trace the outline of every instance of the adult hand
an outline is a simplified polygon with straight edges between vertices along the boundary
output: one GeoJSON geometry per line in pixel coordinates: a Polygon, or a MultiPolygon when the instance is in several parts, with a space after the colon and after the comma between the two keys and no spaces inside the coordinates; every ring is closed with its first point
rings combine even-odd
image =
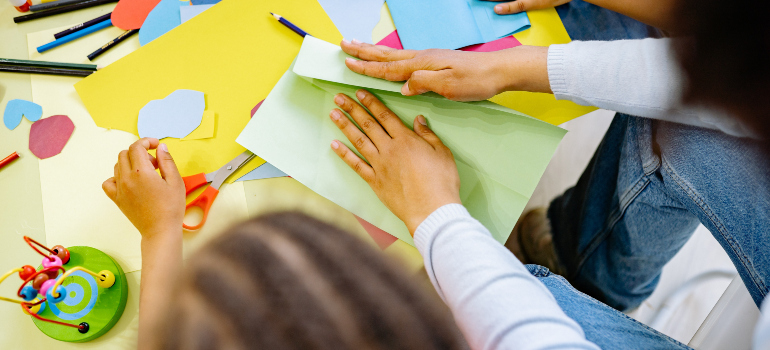
{"type": "Polygon", "coordinates": [[[114,168],[114,176],[103,183],[102,187],[109,198],[113,201],[145,238],[149,238],[164,232],[182,232],[181,228],[185,212],[185,186],[176,166],[165,144],[159,144],[159,140],[152,138],[142,138],[131,145],[129,149],[120,152],[117,163],[114,168]],[[148,150],[157,148],[157,159],[148,153],[148,150]],[[155,169],[160,169],[160,176],[156,173],[155,169]]]}
{"type": "Polygon", "coordinates": [[[551,92],[547,72],[547,47],[522,46],[494,52],[475,52],[435,49],[417,51],[413,50],[398,50],[354,41],[350,42],[342,41],[341,46],[344,52],[362,60],[347,58],[344,63],[351,70],[357,73],[393,81],[406,81],[401,90],[402,95],[411,96],[433,91],[451,100],[460,101],[472,101],[485,100],[506,90],[519,90],[539,92],[551,92]]]}
{"type": "Polygon", "coordinates": [[[364,90],[358,90],[355,95],[367,110],[345,94],[337,94],[334,99],[335,104],[350,115],[363,130],[358,129],[339,108],[331,111],[330,118],[368,161],[368,165],[345,145],[335,139],[331,144],[332,150],[366,181],[385,205],[400,219],[404,222],[412,235],[420,224],[434,211],[445,204],[461,203],[459,196],[460,180],[452,153],[428,127],[425,119],[421,114],[414,119],[413,131],[403,124],[399,118],[372,94],[364,90]]]}
{"type": "Polygon", "coordinates": [[[488,0],[491,1],[506,1],[505,3],[497,5],[493,8],[495,12],[500,15],[513,14],[533,10],[545,9],[555,7],[569,2],[572,0],[517,0],[508,2],[508,0],[488,0]]]}

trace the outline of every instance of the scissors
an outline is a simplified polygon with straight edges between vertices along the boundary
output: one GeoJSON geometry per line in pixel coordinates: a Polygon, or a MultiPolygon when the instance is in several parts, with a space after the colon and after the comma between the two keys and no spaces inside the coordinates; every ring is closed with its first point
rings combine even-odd
{"type": "Polygon", "coordinates": [[[186,210],[193,207],[197,207],[203,210],[203,216],[200,222],[193,227],[183,223],[183,228],[192,231],[200,229],[205,224],[210,208],[219,192],[219,189],[228,178],[239,169],[255,157],[253,153],[247,150],[217,170],[207,174],[201,173],[189,176],[183,177],[187,196],[195,190],[209,183],[212,183],[203,192],[186,206],[186,210]]]}

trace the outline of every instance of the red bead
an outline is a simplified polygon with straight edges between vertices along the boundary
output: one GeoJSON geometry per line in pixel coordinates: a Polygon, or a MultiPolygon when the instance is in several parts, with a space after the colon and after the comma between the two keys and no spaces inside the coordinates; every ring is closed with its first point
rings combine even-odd
{"type": "Polygon", "coordinates": [[[43,273],[37,276],[33,279],[33,283],[32,285],[34,289],[39,290],[42,285],[45,281],[49,280],[49,276],[47,274],[43,273]]]}
{"type": "Polygon", "coordinates": [[[30,277],[36,272],[35,268],[29,265],[26,265],[22,267],[23,270],[19,272],[19,275],[22,280],[26,280],[30,277]]]}
{"type": "Polygon", "coordinates": [[[63,264],[67,264],[70,258],[70,254],[68,250],[62,246],[61,245],[57,245],[52,248],[52,250],[56,253],[55,255],[61,259],[62,263],[63,264]]]}

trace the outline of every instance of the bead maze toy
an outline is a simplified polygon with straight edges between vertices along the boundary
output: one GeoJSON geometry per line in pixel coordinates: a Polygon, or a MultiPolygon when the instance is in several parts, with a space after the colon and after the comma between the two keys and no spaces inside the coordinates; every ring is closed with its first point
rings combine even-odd
{"type": "Polygon", "coordinates": [[[23,282],[16,293],[20,300],[0,296],[0,300],[21,304],[22,311],[31,316],[38,329],[48,336],[57,340],[71,342],[86,342],[97,338],[109,331],[121,317],[127,303],[128,289],[126,277],[120,266],[108,255],[96,249],[83,246],[76,246],[66,249],[59,244],[50,249],[25,235],[24,240],[38,253],[44,257],[38,270],[29,265],[13,269],[0,277],[0,284],[11,275],[18,273],[23,282]],[[38,247],[51,254],[44,254],[38,247]]]}

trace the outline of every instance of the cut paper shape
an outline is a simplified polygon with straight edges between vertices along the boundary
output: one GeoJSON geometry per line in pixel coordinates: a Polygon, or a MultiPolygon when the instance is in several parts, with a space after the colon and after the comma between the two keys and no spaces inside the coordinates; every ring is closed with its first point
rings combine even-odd
{"type": "Polygon", "coordinates": [[[75,127],[71,119],[65,115],[55,115],[50,117],[38,120],[30,127],[29,148],[34,155],[40,159],[44,159],[52,157],[59,154],[70,139],[75,127]]]}
{"type": "MultiPolygon", "coordinates": [[[[459,49],[463,51],[484,52],[490,52],[497,51],[522,45],[514,36],[508,36],[488,43],[477,44],[459,49]]],[[[382,45],[397,49],[403,49],[403,47],[397,32],[396,30],[377,43],[377,45],[382,45]]]]}
{"type": "Polygon", "coordinates": [[[210,5],[202,5],[184,6],[180,7],[180,16],[181,24],[210,8],[214,5],[212,4],[210,5]]]}
{"type": "Polygon", "coordinates": [[[371,44],[373,43],[372,36],[372,31],[379,22],[381,9],[385,0],[318,0],[321,6],[329,16],[333,22],[345,39],[354,39],[371,44]]]}
{"type": "Polygon", "coordinates": [[[485,43],[508,36],[529,28],[530,22],[526,12],[509,15],[497,15],[494,11],[495,2],[472,0],[427,0],[423,1],[403,0],[388,0],[388,4],[393,20],[401,38],[404,48],[418,50],[435,48],[444,49],[456,49],[476,44],[485,43]]]}
{"type": "Polygon", "coordinates": [[[216,4],[220,2],[222,0],[191,0],[192,5],[199,5],[216,4]]]}
{"type": "Polygon", "coordinates": [[[383,45],[392,48],[402,50],[403,46],[397,32],[397,30],[395,30],[377,43],[377,45],[383,45]]]}
{"type": "Polygon", "coordinates": [[[168,32],[181,24],[180,7],[189,5],[189,1],[171,0],[161,0],[152,10],[147,16],[141,27],[138,35],[140,43],[143,46],[168,32]]]}
{"type": "Polygon", "coordinates": [[[212,111],[204,111],[200,125],[191,133],[187,136],[182,139],[185,140],[197,140],[209,138],[213,137],[214,135],[216,121],[215,117],[215,113],[212,111]]]}
{"type": "Polygon", "coordinates": [[[151,11],[157,6],[160,0],[120,0],[113,10],[111,17],[113,25],[117,27],[125,30],[140,29],[151,11]]]}
{"type": "Polygon", "coordinates": [[[261,100],[251,111],[251,117],[255,116],[254,115],[257,111],[264,101],[265,100],[261,100]]]}
{"type": "Polygon", "coordinates": [[[35,103],[29,101],[18,99],[8,101],[4,113],[4,124],[9,130],[13,130],[21,123],[22,117],[24,117],[33,123],[42,117],[42,107],[35,103]]]}
{"type": "Polygon", "coordinates": [[[353,96],[358,88],[365,88],[374,93],[409,126],[417,114],[425,115],[431,128],[453,152],[461,181],[460,198],[471,214],[489,229],[496,241],[505,242],[541,177],[565,131],[556,127],[487,101],[468,103],[451,101],[437,95],[404,96],[400,94],[401,83],[387,81],[353,73],[343,63],[347,55],[336,46],[308,35],[293,66],[276,85],[236,141],[317,193],[325,197],[379,228],[412,245],[413,240],[405,225],[383,205],[369,185],[336,156],[329,145],[334,138],[353,148],[339,129],[323,116],[335,107],[333,98],[338,92],[353,96]]]}
{"type": "Polygon", "coordinates": [[[146,104],[139,112],[137,127],[140,137],[150,137],[161,139],[166,137],[183,138],[187,136],[195,130],[201,123],[205,105],[204,95],[202,92],[190,90],[177,90],[161,100],[153,100],[146,104]]]}
{"type": "Polygon", "coordinates": [[[355,217],[366,231],[379,247],[382,250],[384,250],[393,244],[393,243],[399,239],[380,229],[363,219],[355,215],[355,217]]]}
{"type": "Polygon", "coordinates": [[[269,163],[264,163],[264,164],[253,170],[247,174],[236,180],[237,181],[242,181],[264,179],[271,178],[284,177],[289,176],[283,172],[279,169],[269,163]]]}
{"type": "MultiPolygon", "coordinates": [[[[331,42],[340,42],[342,37],[316,0],[295,0],[291,1],[271,0],[226,0],[190,21],[141,48],[76,83],[74,88],[98,127],[122,130],[138,136],[137,125],[138,112],[148,101],[162,98],[180,88],[206,92],[206,109],[217,112],[216,137],[193,142],[171,139],[165,141],[182,175],[213,172],[246,150],[234,141],[250,119],[249,111],[255,106],[255,100],[264,98],[291,64],[299,51],[303,39],[275,20],[268,12],[279,13],[316,37],[331,42]]],[[[265,162],[261,159],[253,159],[230,177],[227,182],[234,181],[265,162]]]]}

